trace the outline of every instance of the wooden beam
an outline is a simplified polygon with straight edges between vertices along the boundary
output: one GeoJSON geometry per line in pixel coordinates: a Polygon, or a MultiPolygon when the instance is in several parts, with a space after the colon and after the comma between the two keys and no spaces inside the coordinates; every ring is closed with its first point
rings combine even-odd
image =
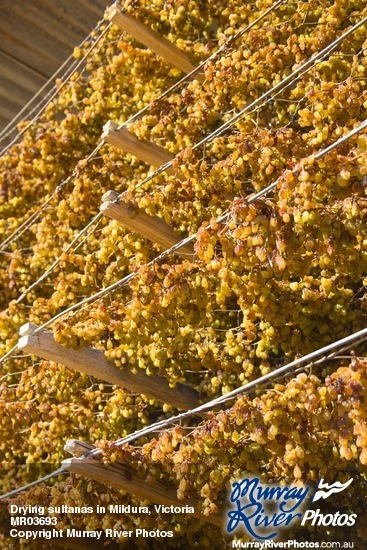
{"type": "Polygon", "coordinates": [[[120,462],[116,462],[109,465],[105,465],[95,458],[72,458],[64,461],[63,462],[71,473],[78,474],[106,485],[112,487],[122,490],[134,495],[139,498],[149,500],[154,503],[166,506],[177,506],[181,508],[186,505],[193,507],[194,511],[192,516],[206,522],[219,526],[223,525],[223,519],[218,516],[204,516],[198,509],[198,501],[195,499],[190,499],[180,500],[177,496],[176,490],[169,487],[158,481],[148,481],[137,476],[128,465],[120,462]]]}
{"type": "Polygon", "coordinates": [[[195,68],[189,56],[180,50],[177,46],[160,35],[152,29],[124,11],[119,5],[114,5],[106,10],[107,18],[125,32],[134,37],[139,42],[143,44],[151,50],[162,57],[172,65],[176,67],[186,74],[191,72],[195,68]]]}
{"type": "Polygon", "coordinates": [[[184,410],[189,410],[199,405],[198,393],[192,388],[184,384],[178,383],[172,389],[165,378],[157,376],[149,376],[143,371],[139,369],[137,374],[131,373],[128,368],[118,368],[111,362],[107,360],[103,351],[91,348],[85,348],[78,350],[66,348],[56,342],[53,333],[49,331],[34,332],[38,327],[29,322],[21,327],[18,348],[30,353],[51,361],[62,364],[73,370],[85,373],[98,379],[156,399],[161,402],[168,403],[184,410]]]}
{"type": "MultiPolygon", "coordinates": [[[[158,168],[174,159],[174,155],[167,153],[165,149],[150,141],[141,141],[125,127],[118,129],[118,125],[112,121],[108,121],[104,126],[101,138],[109,144],[121,149],[125,152],[132,154],[142,161],[157,168],[158,168]]],[[[171,165],[166,171],[173,176],[176,173],[171,165]]]]}
{"type": "Polygon", "coordinates": [[[64,446],[64,450],[70,454],[74,457],[80,457],[95,449],[95,447],[91,444],[87,442],[79,440],[73,439],[69,439],[71,440],[67,440],[64,446]]]}
{"type": "MultiPolygon", "coordinates": [[[[173,228],[159,217],[150,215],[135,206],[130,202],[115,201],[119,194],[109,191],[102,198],[103,201],[100,210],[103,214],[123,224],[131,230],[138,233],[148,239],[167,249],[181,241],[174,233],[173,228]],[[113,196],[115,200],[111,200],[113,196]]],[[[176,253],[186,257],[195,254],[192,242],[181,247],[176,253]]]]}

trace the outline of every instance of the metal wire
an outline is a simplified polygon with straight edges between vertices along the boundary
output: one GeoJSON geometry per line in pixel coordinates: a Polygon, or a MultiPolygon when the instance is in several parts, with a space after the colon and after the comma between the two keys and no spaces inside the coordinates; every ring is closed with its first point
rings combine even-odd
{"type": "MultiPolygon", "coordinates": [[[[268,100],[272,94],[276,95],[306,73],[313,65],[316,61],[320,61],[328,55],[345,38],[365,22],[367,21],[367,16],[343,34],[320,52],[316,53],[312,58],[302,65],[279,83],[250,104],[224,124],[197,144],[193,146],[192,150],[195,150],[215,137],[221,134],[234,124],[247,115],[255,111],[262,102],[268,100]]],[[[144,185],[163,172],[172,166],[175,158],[160,167],[135,186],[135,190],[144,185]]],[[[100,219],[98,214],[91,221],[88,226],[95,223],[100,219]]],[[[119,127],[120,128],[130,123],[133,117],[119,127]]],[[[31,286],[33,288],[41,281],[39,280],[31,286]]],[[[122,198],[123,192],[116,199],[116,201],[122,198]]],[[[28,292],[28,289],[22,296],[22,300],[28,292]]],[[[243,34],[248,27],[239,32],[243,34]]],[[[83,229],[79,236],[81,236],[85,233],[83,229]]],[[[52,270],[47,270],[47,274],[51,274],[52,270]]],[[[77,236],[73,242],[77,241],[79,237],[77,236]]],[[[136,115],[143,113],[144,109],[136,115]]],[[[43,275],[41,280],[44,280],[43,275]]]]}
{"type": "MultiPolygon", "coordinates": [[[[35,212],[9,236],[0,244],[0,249],[2,252],[4,248],[13,242],[15,238],[17,238],[27,230],[42,213],[49,204],[68,183],[73,179],[78,176],[80,168],[76,167],[71,174],[60,183],[53,192],[51,196],[40,206],[39,206],[37,211],[35,212]]],[[[104,141],[101,141],[88,156],[85,160],[85,163],[88,164],[97,154],[101,148],[104,144],[104,141]]]]}
{"type": "MultiPolygon", "coordinates": [[[[193,151],[199,148],[208,142],[221,135],[232,126],[241,120],[260,104],[267,99],[273,94],[287,87],[294,82],[295,78],[302,76],[311,69],[316,62],[321,60],[325,57],[343,41],[347,37],[361,26],[367,22],[367,17],[365,17],[322,50],[313,55],[309,60],[297,68],[290,74],[243,109],[229,120],[192,147],[193,151]]],[[[135,188],[138,188],[144,185],[160,174],[172,167],[176,159],[172,159],[147,176],[144,180],[139,183],[135,188]]]]}
{"type": "Polygon", "coordinates": [[[18,347],[18,343],[14,345],[4,356],[0,358],[0,365],[1,365],[8,359],[13,356],[14,353],[19,349],[18,347]]]}
{"type": "Polygon", "coordinates": [[[164,92],[157,98],[130,118],[125,122],[119,125],[117,129],[119,130],[135,121],[151,109],[155,105],[165,98],[170,95],[184,84],[190,80],[206,66],[206,64],[212,61],[228,48],[248,31],[249,31],[260,22],[268,15],[274,11],[288,0],[278,0],[274,5],[269,8],[255,20],[239,31],[234,36],[230,38],[215,52],[202,62],[189,73],[188,73],[181,79],[164,92]]]}
{"type": "MultiPolygon", "coordinates": [[[[26,112],[29,107],[59,75],[73,58],[73,54],[71,54],[38,91],[33,96],[7,125],[3,129],[0,133],[0,143],[13,133],[16,128],[16,126],[26,119],[23,118],[21,121],[15,122],[22,114],[26,112]]],[[[45,97],[43,97],[31,111],[27,113],[27,118],[34,112],[39,110],[42,103],[48,99],[52,93],[52,88],[45,97]]],[[[93,33],[98,31],[101,26],[102,26],[103,22],[99,22],[84,40],[79,44],[79,48],[82,48],[87,41],[92,37],[93,33]]],[[[70,73],[74,71],[74,67],[79,63],[76,59],[67,70],[61,75],[61,79],[70,78],[70,73]]],[[[43,108],[43,110],[48,107],[49,102],[49,100],[43,108]]],[[[42,112],[41,110],[36,117],[39,117],[42,112]]]]}
{"type": "MultiPolygon", "coordinates": [[[[176,89],[189,80],[205,66],[210,61],[214,59],[223,51],[224,51],[238,39],[251,29],[263,19],[281,5],[287,1],[285,0],[279,0],[276,3],[250,24],[230,38],[225,44],[185,76],[148,105],[123,123],[118,126],[118,130],[127,126],[139,118],[148,111],[156,104],[169,95],[176,89]]],[[[0,248],[6,246],[15,239],[14,238],[19,236],[18,231],[26,225],[25,229],[21,234],[29,227],[34,220],[39,218],[44,208],[48,203],[47,204],[43,204],[40,211],[34,214],[34,219],[29,219],[29,225],[26,220],[19,228],[2,243],[0,244],[0,248]]],[[[97,215],[92,222],[98,222],[97,215]]],[[[86,58],[90,51],[83,57],[86,58]]],[[[29,126],[22,131],[24,133],[29,126]]],[[[43,109],[47,108],[48,102],[43,109]]],[[[80,63],[79,63],[75,70],[79,67],[80,63]]],[[[94,49],[97,42],[93,46],[94,49]]],[[[20,135],[22,134],[18,134],[17,139],[20,135]]],[[[63,182],[61,185],[68,182],[63,182]]],[[[32,124],[35,120],[33,118],[32,124]]]]}
{"type": "MultiPolygon", "coordinates": [[[[120,446],[124,444],[129,443],[158,429],[160,430],[173,423],[206,411],[211,410],[218,405],[221,405],[230,399],[242,394],[246,394],[258,387],[267,383],[275,378],[283,377],[305,362],[303,370],[317,364],[324,362],[338,353],[341,345],[343,351],[350,348],[355,345],[367,340],[367,329],[364,329],[335,342],[293,361],[290,363],[222,396],[189,411],[186,411],[168,419],[164,419],[125,437],[114,441],[114,446],[120,446]],[[316,362],[312,360],[321,355],[323,356],[316,362]],[[328,356],[328,352],[333,352],[329,355],[328,356]]],[[[81,459],[96,456],[102,453],[102,449],[93,449],[81,457],[81,459]]]]}
{"type": "Polygon", "coordinates": [[[14,496],[22,492],[48,480],[63,473],[68,473],[68,467],[66,464],[62,463],[61,467],[49,474],[24,486],[17,489],[11,491],[1,496],[0,497],[0,501],[14,496]]]}
{"type": "MultiPolygon", "coordinates": [[[[208,62],[216,57],[238,39],[251,29],[270,13],[287,0],[279,0],[275,4],[250,24],[230,38],[218,51],[213,54],[187,75],[156,99],[117,128],[120,129],[128,125],[148,111],[152,106],[174,91],[178,87],[202,69],[208,62]]],[[[48,276],[60,262],[63,255],[70,250],[74,245],[86,232],[90,227],[98,222],[103,215],[97,214],[79,234],[74,238],[72,242],[38,280],[34,283],[18,298],[17,303],[21,302],[31,290],[32,290],[48,276]]],[[[14,238],[20,236],[35,220],[39,218],[44,208],[50,201],[48,199],[47,204],[42,205],[41,210],[35,215],[35,219],[31,219],[29,224],[24,223],[0,245],[0,247],[6,246],[12,242],[14,238]],[[18,232],[26,224],[25,229],[19,235],[18,232]]],[[[97,147],[100,148],[104,142],[97,147]]],[[[139,183],[136,188],[141,187],[139,183]]],[[[86,160],[89,161],[90,157],[86,160]]],[[[121,198],[122,194],[118,197],[121,198]]]]}
{"type": "MultiPolygon", "coordinates": [[[[0,250],[2,251],[16,238],[25,232],[28,228],[31,225],[39,218],[44,208],[49,204],[56,193],[56,189],[54,192],[37,211],[33,212],[31,216],[24,221],[17,229],[0,244],[0,250]]],[[[68,178],[63,183],[63,187],[67,182],[68,178]]]]}
{"type": "MultiPolygon", "coordinates": [[[[112,25],[113,24],[109,23],[83,57],[78,63],[75,68],[75,72],[83,64],[85,60],[95,48],[109,30],[112,25]]],[[[34,123],[40,115],[40,113],[36,113],[38,114],[29,122],[25,128],[21,130],[17,136],[2,150],[0,154],[0,158],[6,154],[7,152],[17,141],[34,123]]],[[[41,112],[45,109],[50,102],[56,97],[67,84],[69,80],[63,82],[61,86],[57,88],[50,98],[47,104],[42,108],[41,112]]]]}
{"type": "MultiPolygon", "coordinates": [[[[34,331],[34,335],[51,325],[57,320],[73,312],[86,304],[91,303],[129,282],[137,276],[139,272],[133,272],[109,286],[71,306],[48,321],[34,331]]],[[[150,267],[166,258],[166,257],[175,252],[180,248],[196,239],[197,233],[194,233],[178,242],[168,249],[164,251],[152,260],[146,264],[146,267],[150,267]]],[[[333,149],[337,147],[367,127],[367,120],[347,134],[326,148],[315,155],[310,155],[316,159],[320,159],[333,149]]],[[[249,204],[257,200],[276,188],[282,176],[277,179],[264,189],[253,195],[248,199],[244,199],[249,204]]],[[[219,224],[227,220],[232,213],[229,211],[215,220],[219,224]]],[[[293,173],[297,171],[297,166],[290,171],[293,173]]]]}
{"type": "MultiPolygon", "coordinates": [[[[281,377],[283,377],[290,373],[294,374],[331,359],[338,353],[343,352],[367,340],[367,329],[364,329],[312,352],[290,363],[222,396],[195,408],[155,423],[145,428],[140,429],[129,435],[114,441],[114,446],[117,447],[130,443],[141,437],[163,429],[175,423],[195,415],[200,415],[204,412],[210,410],[231,400],[239,395],[247,394],[256,388],[264,385],[273,380],[277,380],[281,377]],[[303,363],[307,363],[301,369],[299,368],[303,363]],[[314,358],[323,356],[315,361],[314,358]]],[[[46,476],[10,492],[0,496],[0,501],[20,493],[53,477],[63,473],[67,473],[72,459],[62,460],[61,467],[46,476]]],[[[82,461],[87,458],[96,457],[103,453],[102,449],[94,448],[78,458],[73,458],[73,461],[82,461]]]]}
{"type": "MultiPolygon", "coordinates": [[[[180,420],[222,404],[240,394],[246,393],[261,385],[265,384],[274,379],[278,379],[303,363],[311,362],[306,368],[327,360],[355,345],[367,340],[367,328],[313,352],[286,365],[272,372],[205,404],[176,416],[156,423],[146,428],[137,431],[124,438],[115,441],[115,446],[121,446],[153,431],[160,429],[180,420]],[[340,350],[327,353],[342,345],[340,350]],[[312,360],[322,355],[316,362],[312,360]]],[[[91,297],[85,299],[55,317],[37,329],[35,333],[39,332],[54,322],[60,317],[69,313],[81,306],[95,300],[132,279],[136,274],[132,273],[91,297]]],[[[367,121],[364,122],[339,140],[313,156],[317,160],[364,129],[367,125],[367,121]]],[[[64,461],[59,469],[43,478],[0,497],[0,501],[61,473],[66,473],[70,459],[64,461]]],[[[194,146],[195,149],[206,142],[208,138],[219,135],[242,117],[244,110],[243,110],[212,134],[194,146]]],[[[178,243],[147,264],[149,266],[159,261],[185,244],[195,239],[196,233],[178,243]]],[[[246,201],[252,202],[275,188],[279,181],[279,177],[278,180],[246,201]]],[[[103,453],[101,449],[93,449],[78,460],[103,453]]],[[[219,224],[230,216],[229,212],[217,219],[219,224]]],[[[1,360],[2,363],[18,346],[14,346],[1,360]]],[[[367,17],[353,28],[353,30],[365,22],[367,17]]],[[[334,45],[330,45],[327,49],[329,54],[334,45]]],[[[303,70],[311,61],[310,60],[302,66],[303,70]]],[[[315,56],[311,59],[315,62],[315,56]]],[[[348,31],[343,38],[350,32],[348,31]]]]}

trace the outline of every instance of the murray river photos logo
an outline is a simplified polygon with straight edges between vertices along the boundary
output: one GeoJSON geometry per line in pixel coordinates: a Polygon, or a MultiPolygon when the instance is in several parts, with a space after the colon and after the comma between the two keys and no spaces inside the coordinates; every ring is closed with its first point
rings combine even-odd
{"type": "Polygon", "coordinates": [[[332,526],[355,525],[356,514],[342,514],[338,512],[331,514],[321,514],[320,509],[304,509],[307,501],[311,504],[321,499],[327,499],[330,495],[343,491],[353,482],[352,478],[344,484],[337,482],[329,485],[321,478],[315,490],[309,487],[264,485],[260,483],[260,478],[255,478],[247,478],[233,483],[230,498],[231,507],[228,512],[227,532],[231,533],[242,527],[252,538],[260,540],[267,540],[275,538],[281,529],[296,523],[307,524],[315,526],[332,526]]]}
{"type": "Polygon", "coordinates": [[[344,484],[337,482],[333,484],[329,485],[321,478],[319,482],[312,500],[314,502],[320,499],[327,499],[330,495],[344,491],[352,482],[354,478],[352,478],[344,484]]]}

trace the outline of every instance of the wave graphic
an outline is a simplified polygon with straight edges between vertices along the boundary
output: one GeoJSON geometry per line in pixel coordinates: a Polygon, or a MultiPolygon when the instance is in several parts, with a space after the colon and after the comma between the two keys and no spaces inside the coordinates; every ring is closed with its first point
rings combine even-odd
{"type": "Polygon", "coordinates": [[[327,499],[330,495],[344,491],[352,482],[354,478],[352,478],[344,484],[340,482],[336,482],[330,485],[324,482],[323,478],[321,478],[318,485],[312,501],[313,502],[322,499],[327,499]]]}

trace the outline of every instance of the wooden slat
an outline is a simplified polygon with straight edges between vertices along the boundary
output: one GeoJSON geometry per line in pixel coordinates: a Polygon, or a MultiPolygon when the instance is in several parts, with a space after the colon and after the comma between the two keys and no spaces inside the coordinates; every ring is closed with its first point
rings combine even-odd
{"type": "MultiPolygon", "coordinates": [[[[107,143],[123,150],[124,152],[132,154],[144,162],[155,167],[159,167],[174,159],[175,157],[169,153],[163,148],[150,141],[142,141],[128,131],[128,129],[124,127],[119,130],[117,124],[109,120],[104,126],[103,129],[102,137],[107,143]]],[[[167,173],[174,174],[174,169],[170,166],[167,170],[167,173]]]]}
{"type": "MultiPolygon", "coordinates": [[[[100,210],[103,214],[123,224],[131,230],[138,233],[144,237],[167,249],[181,241],[175,234],[172,227],[157,216],[151,216],[142,210],[136,207],[130,202],[115,201],[118,195],[110,191],[104,195],[102,204],[100,210]]],[[[194,254],[194,250],[192,242],[181,247],[176,253],[185,256],[194,254]]]]}
{"type": "Polygon", "coordinates": [[[36,355],[44,359],[61,364],[73,370],[85,373],[98,379],[156,399],[159,401],[171,404],[183,410],[189,410],[199,405],[198,393],[193,388],[180,383],[176,384],[175,388],[171,388],[165,378],[157,376],[149,376],[140,369],[137,374],[131,373],[127,367],[121,369],[116,367],[113,363],[108,361],[102,351],[90,348],[84,348],[80,350],[68,349],[56,342],[53,334],[49,331],[44,331],[34,334],[37,326],[30,323],[21,326],[18,347],[29,353],[36,355]]]}
{"type": "Polygon", "coordinates": [[[218,516],[204,516],[198,509],[198,503],[196,499],[188,499],[182,500],[178,499],[176,491],[156,481],[149,481],[139,478],[127,465],[120,463],[115,463],[111,465],[103,465],[100,461],[93,458],[72,458],[62,462],[68,467],[70,472],[78,474],[89,479],[92,479],[108,486],[123,490],[139,498],[149,500],[154,503],[166,506],[178,506],[182,507],[186,505],[190,506],[194,508],[194,512],[192,516],[201,520],[218,526],[222,526],[223,520],[218,516]]]}
{"type": "Polygon", "coordinates": [[[178,68],[186,74],[191,72],[195,68],[189,56],[184,53],[175,45],[154,31],[150,28],[133,17],[129,14],[124,12],[121,7],[114,4],[111,8],[107,9],[107,18],[121,29],[135,38],[139,42],[143,44],[157,54],[166,59],[169,63],[178,68]]]}
{"type": "Polygon", "coordinates": [[[74,457],[81,457],[95,448],[93,445],[87,442],[79,440],[73,439],[69,440],[68,439],[64,446],[64,450],[70,454],[74,457]]]}

